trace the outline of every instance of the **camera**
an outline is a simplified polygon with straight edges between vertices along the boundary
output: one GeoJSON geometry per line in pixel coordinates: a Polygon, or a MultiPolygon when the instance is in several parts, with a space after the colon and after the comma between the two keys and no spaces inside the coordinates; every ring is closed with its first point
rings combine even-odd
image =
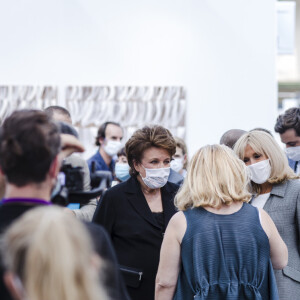
{"type": "Polygon", "coordinates": [[[95,168],[92,168],[91,179],[91,190],[87,191],[83,191],[83,179],[84,173],[82,167],[74,167],[69,164],[63,164],[57,179],[57,182],[52,192],[51,198],[51,202],[62,206],[66,206],[72,203],[77,203],[81,206],[87,204],[90,200],[101,196],[106,189],[111,186],[112,178],[111,172],[107,171],[94,171],[95,168]]]}

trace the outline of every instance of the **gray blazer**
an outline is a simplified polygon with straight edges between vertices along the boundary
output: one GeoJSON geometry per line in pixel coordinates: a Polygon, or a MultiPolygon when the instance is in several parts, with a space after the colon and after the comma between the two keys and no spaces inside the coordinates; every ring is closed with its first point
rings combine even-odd
{"type": "Polygon", "coordinates": [[[263,208],[270,216],[274,222],[282,238],[286,244],[288,249],[288,265],[282,270],[274,270],[276,278],[280,300],[293,300],[300,299],[300,180],[296,179],[293,180],[289,180],[281,184],[275,185],[272,188],[270,196],[263,208]]]}

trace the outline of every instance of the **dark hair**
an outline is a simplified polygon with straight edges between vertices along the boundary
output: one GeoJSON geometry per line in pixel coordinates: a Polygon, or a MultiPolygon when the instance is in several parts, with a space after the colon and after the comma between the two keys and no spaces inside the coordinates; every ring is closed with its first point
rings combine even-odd
{"type": "Polygon", "coordinates": [[[279,133],[280,134],[284,133],[286,130],[291,129],[295,129],[297,136],[300,136],[300,108],[291,108],[285,111],[285,113],[278,116],[275,126],[275,132],[279,133]]]}
{"type": "Polygon", "coordinates": [[[125,156],[126,157],[125,147],[123,147],[118,151],[117,156],[120,157],[121,156],[125,156]]]}
{"type": "Polygon", "coordinates": [[[46,108],[45,107],[44,112],[51,118],[53,118],[53,114],[56,113],[60,114],[64,116],[65,116],[71,120],[71,115],[69,111],[65,108],[60,106],[50,106],[46,108]]]}
{"type": "Polygon", "coordinates": [[[99,127],[95,141],[95,145],[98,146],[100,146],[99,139],[102,138],[104,139],[105,137],[105,133],[107,126],[111,124],[117,126],[121,128],[121,125],[119,123],[111,121],[109,121],[104,123],[99,127]]]}
{"type": "Polygon", "coordinates": [[[146,126],[134,132],[131,138],[127,142],[125,146],[125,150],[127,157],[128,163],[130,167],[130,174],[134,176],[138,175],[138,173],[134,167],[134,162],[140,163],[143,157],[144,151],[152,147],[164,149],[168,152],[171,158],[176,152],[176,143],[172,135],[169,130],[159,125],[154,125],[156,126],[150,127],[146,126]]]}
{"type": "Polygon", "coordinates": [[[44,181],[51,164],[58,153],[60,149],[60,137],[58,128],[51,120],[47,114],[41,111],[35,110],[20,110],[12,113],[12,115],[5,120],[0,130],[0,165],[7,178],[8,182],[20,187],[30,183],[39,183],[44,181]]]}

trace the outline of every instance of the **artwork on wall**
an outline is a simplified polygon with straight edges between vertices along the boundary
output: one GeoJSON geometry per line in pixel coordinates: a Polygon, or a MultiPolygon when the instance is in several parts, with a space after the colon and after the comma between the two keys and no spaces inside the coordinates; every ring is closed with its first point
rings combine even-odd
{"type": "Polygon", "coordinates": [[[124,141],[137,129],[147,125],[159,124],[169,129],[174,136],[185,138],[186,118],[185,120],[186,104],[186,93],[184,88],[180,86],[74,86],[70,85],[62,88],[55,86],[15,86],[17,85],[7,86],[0,86],[0,118],[1,122],[7,116],[16,109],[28,108],[43,109],[51,105],[59,105],[64,106],[70,111],[74,125],[79,132],[79,136],[85,144],[93,143],[98,128],[103,122],[112,121],[120,123],[124,130],[124,141]]]}

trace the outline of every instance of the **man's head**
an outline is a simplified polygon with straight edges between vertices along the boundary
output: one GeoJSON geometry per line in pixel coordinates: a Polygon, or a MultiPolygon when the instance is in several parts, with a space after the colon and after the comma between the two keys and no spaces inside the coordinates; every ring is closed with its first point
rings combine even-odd
{"type": "Polygon", "coordinates": [[[271,136],[273,137],[273,134],[268,129],[260,127],[256,127],[256,128],[250,130],[249,132],[256,131],[262,131],[267,133],[271,136]]]}
{"type": "Polygon", "coordinates": [[[52,119],[56,121],[59,121],[67,123],[72,124],[72,121],[71,116],[69,112],[66,108],[59,106],[49,106],[44,110],[47,115],[52,119]]]}
{"type": "Polygon", "coordinates": [[[275,132],[276,132],[280,134],[281,141],[285,144],[287,148],[300,146],[300,108],[291,108],[287,110],[286,109],[285,113],[278,116],[275,126],[275,132]]]}
{"type": "Polygon", "coordinates": [[[51,120],[47,114],[41,111],[35,110],[21,110],[15,112],[5,120],[0,130],[0,166],[2,171],[6,176],[8,183],[21,187],[31,183],[40,183],[44,181],[60,149],[60,137],[58,128],[51,120]]]}
{"type": "Polygon", "coordinates": [[[104,151],[110,156],[114,156],[120,150],[121,146],[121,141],[123,137],[123,131],[120,125],[120,124],[113,122],[105,122],[99,127],[95,143],[98,146],[103,147],[104,151]]]}
{"type": "Polygon", "coordinates": [[[223,135],[220,140],[220,144],[222,145],[223,144],[227,146],[232,149],[237,141],[246,131],[239,129],[233,129],[226,131],[223,135]]]}

